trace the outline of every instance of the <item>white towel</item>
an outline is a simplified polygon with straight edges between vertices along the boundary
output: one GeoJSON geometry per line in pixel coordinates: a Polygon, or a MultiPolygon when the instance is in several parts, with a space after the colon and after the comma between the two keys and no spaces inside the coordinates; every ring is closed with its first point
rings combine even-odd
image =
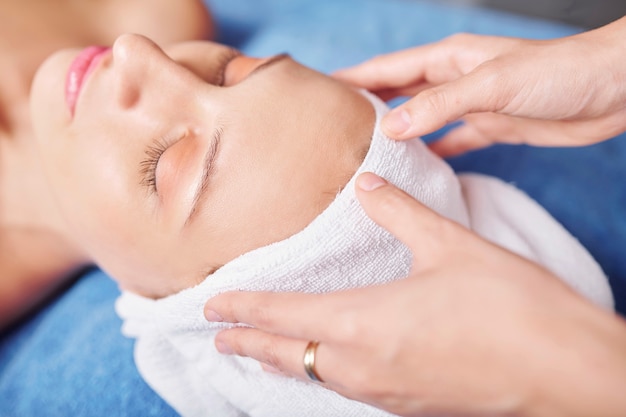
{"type": "MultiPolygon", "coordinates": [[[[325,292],[383,283],[408,275],[412,258],[407,248],[366,216],[355,197],[354,187],[355,175],[331,205],[304,230],[287,239],[247,253],[227,264],[197,286],[160,300],[152,300],[130,293],[123,293],[115,306],[124,323],[123,334],[136,338],[135,359],[139,371],[148,384],[183,416],[265,416],[269,417],[320,416],[384,416],[389,414],[360,403],[346,399],[317,385],[263,372],[255,360],[219,354],[214,347],[214,334],[228,324],[207,322],[203,316],[203,306],[210,297],[228,290],[247,290],[325,292]]],[[[482,176],[466,176],[460,181],[446,163],[431,153],[420,139],[402,142],[391,141],[380,132],[379,121],[389,108],[374,96],[364,92],[376,109],[377,119],[370,149],[358,172],[372,171],[392,182],[441,214],[469,227],[493,241],[544,265],[595,302],[610,309],[613,304],[610,288],[600,268],[582,246],[542,208],[518,190],[496,179],[482,176]]]]}

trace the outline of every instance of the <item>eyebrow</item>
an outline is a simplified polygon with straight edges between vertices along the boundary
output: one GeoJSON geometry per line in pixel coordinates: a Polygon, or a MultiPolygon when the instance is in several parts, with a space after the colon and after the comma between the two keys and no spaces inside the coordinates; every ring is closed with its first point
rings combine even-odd
{"type": "Polygon", "coordinates": [[[198,210],[198,207],[202,196],[208,188],[210,178],[215,168],[215,164],[214,164],[219,148],[223,132],[223,127],[218,127],[214,130],[210,145],[205,155],[203,166],[203,171],[202,178],[194,194],[192,207],[186,220],[184,226],[186,226],[193,221],[193,219],[198,210]]]}
{"type": "MultiPolygon", "coordinates": [[[[192,222],[197,213],[200,202],[203,195],[208,188],[210,178],[215,168],[214,162],[216,158],[223,133],[223,127],[217,127],[214,131],[210,146],[206,153],[203,165],[204,167],[201,181],[194,194],[192,207],[186,220],[184,226],[185,227],[192,222]]],[[[282,53],[272,57],[249,73],[243,81],[247,80],[251,77],[290,57],[289,53],[282,53]]]]}
{"type": "Polygon", "coordinates": [[[280,62],[291,57],[288,53],[281,53],[270,58],[262,64],[258,66],[247,75],[244,81],[261,72],[274,65],[275,64],[280,62]]]}

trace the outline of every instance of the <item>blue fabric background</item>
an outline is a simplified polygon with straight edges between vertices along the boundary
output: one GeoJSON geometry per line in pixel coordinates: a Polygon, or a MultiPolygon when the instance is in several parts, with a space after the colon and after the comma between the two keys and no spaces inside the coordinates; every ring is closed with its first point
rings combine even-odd
{"type": "MultiPolygon", "coordinates": [[[[0,339],[0,416],[98,416],[165,416],[176,415],[139,377],[133,363],[132,342],[119,334],[120,321],[114,313],[113,304],[118,292],[114,283],[101,271],[93,270],[82,275],[74,285],[32,317],[0,339]]],[[[538,38],[559,37],[577,32],[576,28],[487,10],[445,6],[426,2],[403,0],[208,0],[220,25],[220,41],[236,46],[249,54],[263,56],[286,51],[303,63],[325,72],[356,63],[377,54],[437,40],[456,32],[467,32],[538,38]]],[[[626,311],[626,259],[623,254],[626,247],[626,191],[622,185],[626,167],[626,140],[619,138],[596,146],[578,149],[539,149],[499,146],[469,154],[449,161],[456,170],[483,172],[511,181],[541,203],[589,249],[609,276],[622,314],[626,311]]]]}

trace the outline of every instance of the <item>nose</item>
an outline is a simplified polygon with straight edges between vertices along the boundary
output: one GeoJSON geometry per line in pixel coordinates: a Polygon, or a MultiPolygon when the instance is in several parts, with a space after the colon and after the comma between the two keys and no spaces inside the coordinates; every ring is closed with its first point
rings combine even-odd
{"type": "Polygon", "coordinates": [[[160,74],[168,73],[174,75],[173,73],[180,72],[180,76],[185,76],[184,71],[164,53],[160,47],[144,36],[132,34],[125,34],[116,39],[112,49],[114,75],[115,79],[114,85],[116,101],[123,108],[130,108],[136,105],[147,92],[151,90],[157,91],[165,87],[170,88],[172,83],[181,78],[177,76],[168,77],[167,84],[159,83],[160,74]]]}

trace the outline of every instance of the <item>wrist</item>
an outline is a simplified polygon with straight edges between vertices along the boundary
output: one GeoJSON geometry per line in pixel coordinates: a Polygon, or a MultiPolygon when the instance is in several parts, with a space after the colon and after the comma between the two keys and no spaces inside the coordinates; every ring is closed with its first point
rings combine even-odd
{"type": "Polygon", "coordinates": [[[626,37],[626,16],[607,25],[580,35],[586,39],[588,43],[589,51],[594,50],[596,54],[602,54],[594,60],[599,66],[597,70],[600,75],[602,70],[608,71],[611,77],[608,81],[613,88],[622,92],[620,96],[623,100],[621,104],[626,103],[626,67],[624,64],[624,56],[626,56],[626,44],[624,40],[626,37]]]}

